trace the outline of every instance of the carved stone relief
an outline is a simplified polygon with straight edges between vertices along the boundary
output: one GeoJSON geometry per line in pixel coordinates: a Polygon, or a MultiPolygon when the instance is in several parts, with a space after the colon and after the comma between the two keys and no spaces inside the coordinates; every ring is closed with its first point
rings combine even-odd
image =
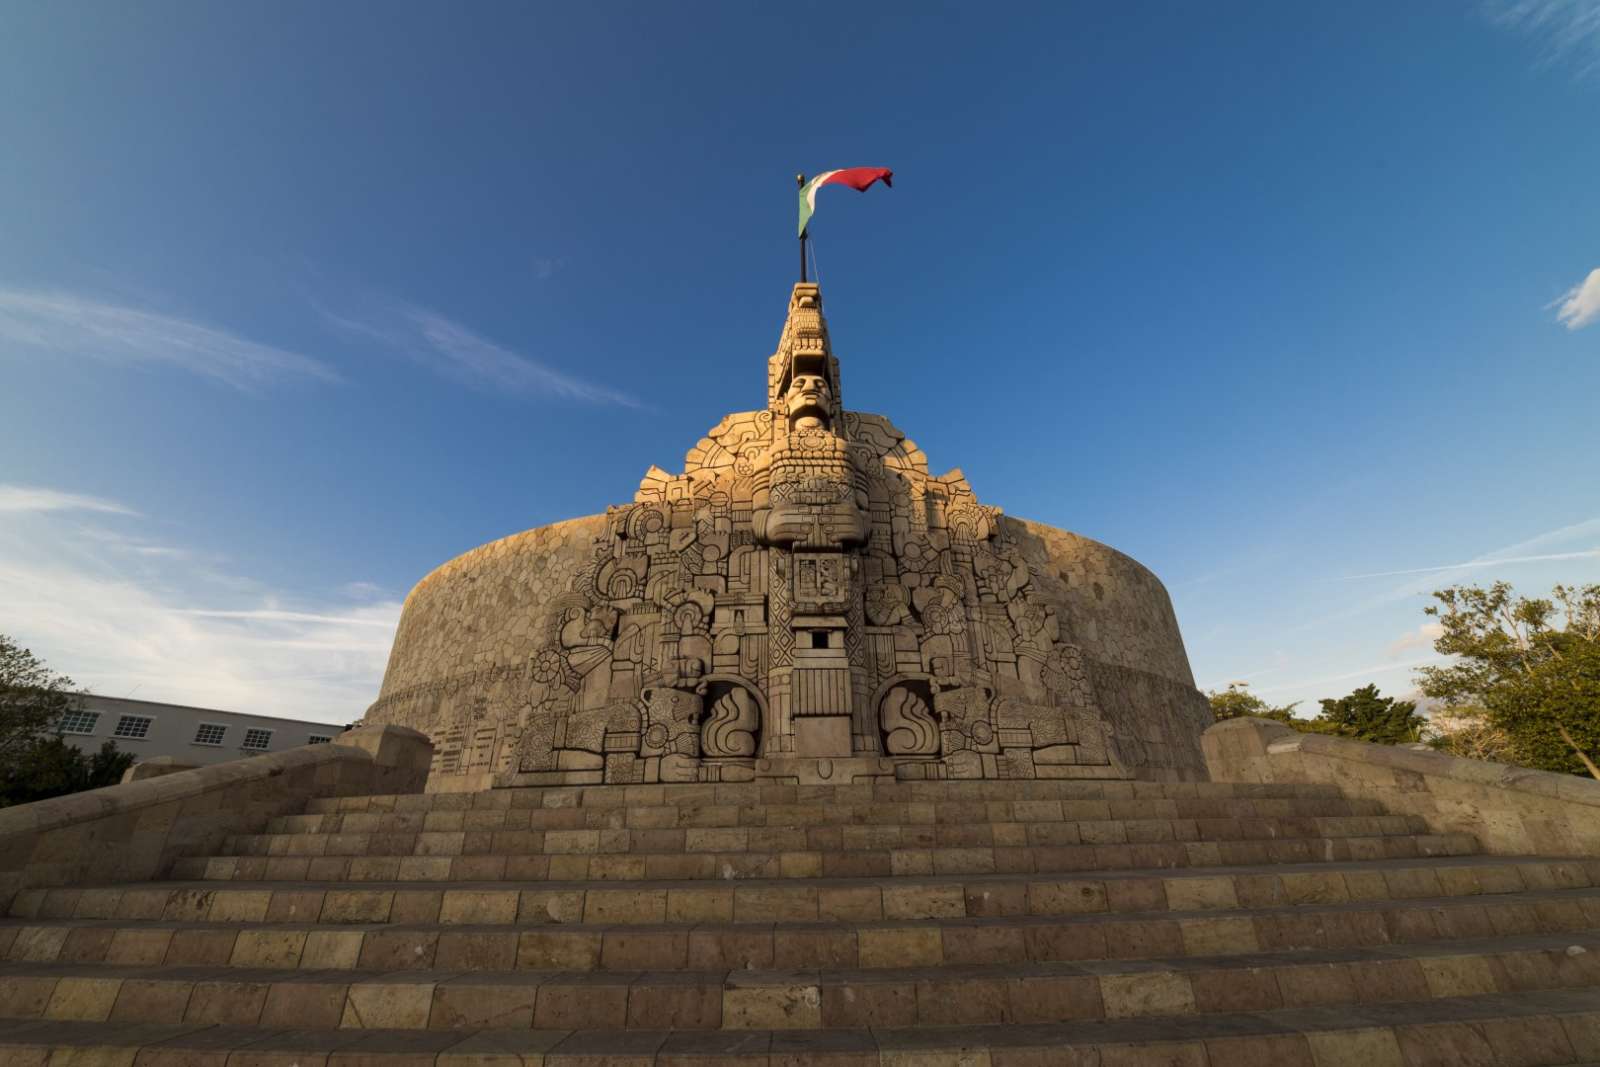
{"type": "Polygon", "coordinates": [[[631,504],[612,508],[560,610],[548,644],[529,656],[513,776],[517,782],[716,781],[805,776],[820,761],[855,776],[984,777],[1120,773],[1102,737],[1092,688],[1052,607],[1034,595],[1029,562],[1006,534],[997,509],[979,503],[960,471],[933,478],[920,451],[883,417],[846,411],[815,285],[796,286],[778,350],[768,363],[768,409],[728,416],[689,452],[681,475],[650,467],[631,504]]]}

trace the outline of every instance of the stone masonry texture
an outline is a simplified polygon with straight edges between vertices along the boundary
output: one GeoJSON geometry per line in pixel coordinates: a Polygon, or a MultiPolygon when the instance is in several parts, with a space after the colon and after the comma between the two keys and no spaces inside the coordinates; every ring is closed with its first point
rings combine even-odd
{"type": "MultiPolygon", "coordinates": [[[[223,837],[197,838],[164,878],[108,874],[144,845],[134,838],[101,843],[110,867],[19,891],[0,920],[0,1063],[33,1067],[549,1067],[726,1065],[1191,1065],[1195,1067],[1535,1067],[1600,1061],[1600,859],[1487,853],[1473,833],[1446,831],[1334,782],[891,779],[840,785],[717,783],[511,787],[470,792],[329,791],[300,781],[298,805],[274,800],[223,837]]],[[[392,734],[372,755],[414,769],[427,751],[412,735],[392,734]]],[[[141,787],[257,762],[250,760],[100,791],[100,808],[126,807],[141,787]]],[[[204,814],[188,811],[174,825],[203,826],[204,814]]]]}

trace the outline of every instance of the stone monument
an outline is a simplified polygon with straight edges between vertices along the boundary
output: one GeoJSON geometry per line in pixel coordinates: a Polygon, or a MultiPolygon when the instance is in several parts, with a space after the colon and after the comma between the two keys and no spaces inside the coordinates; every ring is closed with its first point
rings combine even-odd
{"type": "Polygon", "coordinates": [[[727,415],[687,454],[681,475],[651,466],[629,504],[492,542],[445,564],[422,580],[407,599],[379,698],[365,719],[424,730],[436,745],[429,790],[471,790],[491,786],[774,781],[813,783],[882,779],[1079,778],[1204,779],[1199,738],[1212,716],[1195,687],[1169,599],[1156,577],[1125,555],[1065,531],[1007,516],[979,500],[959,469],[934,477],[921,450],[885,417],[846,410],[817,284],[795,285],[776,352],[767,362],[765,408],[727,415]]]}

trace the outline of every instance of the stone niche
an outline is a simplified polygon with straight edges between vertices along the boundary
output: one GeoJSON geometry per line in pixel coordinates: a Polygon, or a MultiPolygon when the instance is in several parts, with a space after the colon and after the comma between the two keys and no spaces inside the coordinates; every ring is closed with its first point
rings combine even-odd
{"type": "Polygon", "coordinates": [[[979,501],[960,470],[933,477],[919,448],[883,416],[847,411],[816,284],[795,285],[777,351],[768,361],[766,408],[728,415],[688,452],[681,475],[650,467],[630,504],[493,543],[448,563],[422,581],[407,600],[382,690],[366,719],[424,729],[437,745],[429,789],[475,789],[493,785],[981,778],[1204,778],[1198,738],[1212,717],[1193,680],[1167,595],[1154,576],[1127,557],[1064,531],[1013,519],[979,501]]]}

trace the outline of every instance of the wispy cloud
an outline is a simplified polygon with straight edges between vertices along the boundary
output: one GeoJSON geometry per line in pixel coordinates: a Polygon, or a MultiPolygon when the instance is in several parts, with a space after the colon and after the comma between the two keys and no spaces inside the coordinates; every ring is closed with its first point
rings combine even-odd
{"type": "Polygon", "coordinates": [[[1581,76],[1600,72],[1600,4],[1593,0],[1488,0],[1484,9],[1493,21],[1503,26],[1524,32],[1538,41],[1542,49],[1541,63],[1549,64],[1572,62],[1581,76]]]}
{"type": "MultiPolygon", "coordinates": [[[[1569,330],[1576,330],[1600,321],[1600,267],[1589,273],[1583,281],[1571,289],[1550,306],[1557,308],[1557,319],[1569,330]]],[[[1600,4],[1596,4],[1596,11],[1600,13],[1600,4]]]]}
{"type": "Polygon", "coordinates": [[[1390,576],[1402,579],[1360,598],[1341,598],[1334,610],[1304,619],[1286,630],[1291,633],[1313,630],[1331,623],[1364,615],[1381,608],[1426,595],[1437,587],[1435,579],[1429,576],[1457,570],[1478,570],[1550,561],[1593,559],[1600,556],[1600,549],[1567,547],[1581,545],[1592,546],[1600,536],[1600,516],[1546,531],[1518,542],[1483,554],[1465,562],[1426,566],[1368,574],[1323,577],[1318,581],[1350,581],[1379,576],[1390,576]],[[1543,551],[1551,548],[1567,550],[1558,552],[1543,551]]]}
{"type": "Polygon", "coordinates": [[[346,615],[332,615],[271,609],[231,610],[207,609],[180,609],[178,614],[212,618],[257,621],[284,622],[303,622],[365,626],[376,626],[382,628],[392,628],[392,622],[386,619],[364,618],[346,615]]]}
{"type": "Polygon", "coordinates": [[[1436,621],[1422,614],[1432,591],[1458,582],[1515,581],[1525,593],[1538,594],[1559,580],[1573,585],[1600,579],[1600,515],[1554,526],[1482,552],[1447,556],[1396,558],[1388,571],[1367,573],[1304,575],[1305,555],[1296,574],[1280,579],[1286,592],[1279,602],[1255,595],[1246,582],[1228,598],[1235,616],[1255,619],[1230,627],[1225,640],[1208,636],[1202,644],[1180,603],[1179,614],[1202,688],[1218,688],[1236,679],[1247,680],[1272,701],[1303,700],[1313,709],[1316,699],[1336,695],[1371,680],[1389,691],[1415,688],[1409,673],[1417,666],[1449,662],[1434,652],[1436,621]]]}
{"type": "Polygon", "coordinates": [[[325,313],[340,328],[378,342],[386,349],[405,355],[419,363],[475,388],[588,404],[638,408],[644,405],[626,392],[558,370],[486,339],[466,327],[428,309],[395,304],[376,316],[357,317],[325,313]]]}
{"type": "Polygon", "coordinates": [[[1600,548],[1579,551],[1521,556],[1498,556],[1457,563],[1416,568],[1342,576],[1333,580],[1343,581],[1433,573],[1453,570],[1482,569],[1496,566],[1579,559],[1600,557],[1600,548]]]}
{"type": "Polygon", "coordinates": [[[1386,651],[1391,658],[1395,657],[1411,649],[1430,647],[1445,633],[1442,624],[1435,622],[1421,624],[1415,629],[1402,635],[1390,643],[1386,651]]]}
{"type": "Polygon", "coordinates": [[[0,352],[12,354],[45,354],[86,358],[122,365],[175,367],[243,390],[290,376],[336,382],[339,376],[324,363],[304,355],[248,340],[231,332],[193,321],[69,293],[0,288],[0,352]]]}
{"type": "Polygon", "coordinates": [[[9,484],[0,484],[0,513],[76,511],[85,511],[131,515],[136,513],[116,502],[89,496],[50,489],[9,484]]]}
{"type": "MultiPolygon", "coordinates": [[[[96,526],[86,526],[66,508],[0,508],[0,631],[16,637],[57,668],[98,693],[146,698],[337,723],[354,721],[376,695],[402,605],[392,598],[354,604],[334,590],[325,595],[272,589],[246,576],[226,572],[203,548],[151,544],[137,534],[145,522],[123,504],[59,491],[58,497],[102,504],[96,526]]],[[[39,501],[48,490],[30,489],[28,500],[39,501]]],[[[0,500],[16,499],[10,486],[2,486],[0,500]]]]}
{"type": "Polygon", "coordinates": [[[1402,670],[1408,670],[1418,667],[1443,662],[1442,658],[1436,656],[1403,663],[1380,664],[1326,676],[1308,679],[1300,679],[1290,683],[1262,687],[1256,691],[1261,694],[1265,694],[1358,679],[1368,680],[1402,670]]]}

